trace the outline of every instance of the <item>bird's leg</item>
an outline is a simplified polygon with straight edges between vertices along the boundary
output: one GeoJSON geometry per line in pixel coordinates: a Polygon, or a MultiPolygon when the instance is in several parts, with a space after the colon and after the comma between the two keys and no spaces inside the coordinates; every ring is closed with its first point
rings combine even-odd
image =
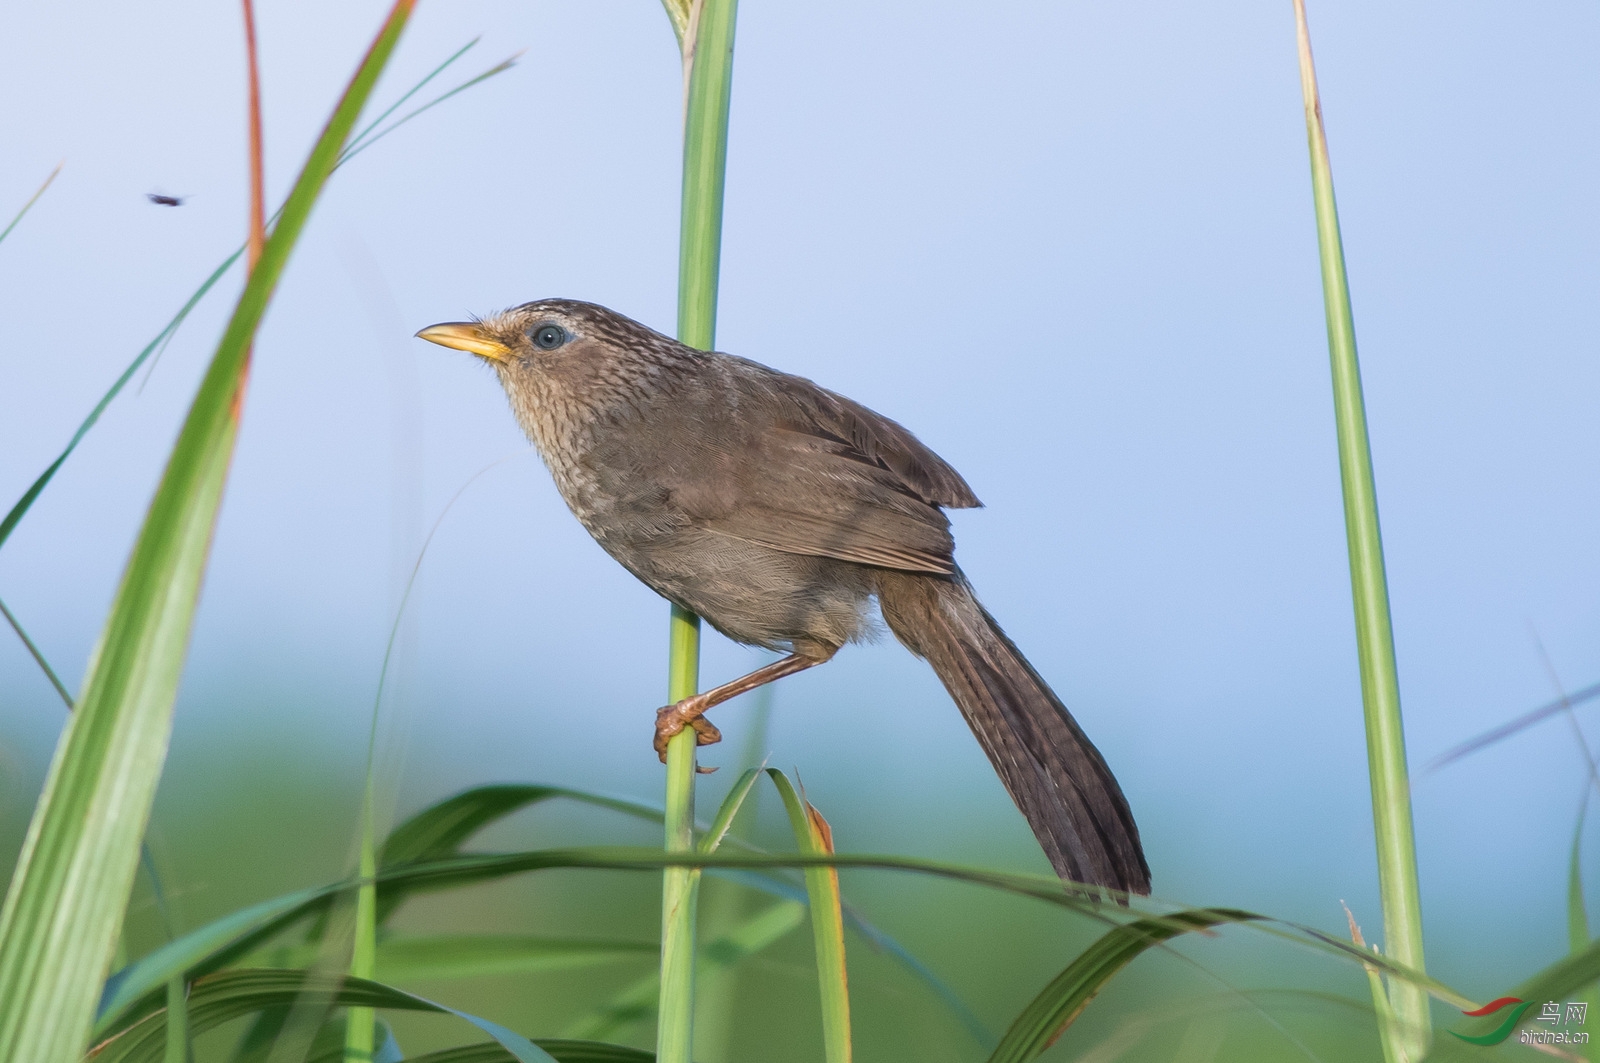
{"type": "Polygon", "coordinates": [[[664,764],[668,741],[688,726],[697,732],[697,745],[708,745],[721,741],[720,731],[704,717],[704,713],[713,707],[766,684],[825,662],[833,656],[830,651],[824,655],[795,653],[726,683],[682,700],[658,711],[653,745],[664,764]]]}

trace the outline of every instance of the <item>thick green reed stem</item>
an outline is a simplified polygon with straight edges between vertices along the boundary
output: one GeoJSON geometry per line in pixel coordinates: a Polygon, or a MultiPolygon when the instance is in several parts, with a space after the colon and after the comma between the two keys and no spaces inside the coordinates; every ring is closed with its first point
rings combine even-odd
{"type": "MultiPolygon", "coordinates": [[[[687,79],[680,245],[678,338],[687,345],[709,350],[714,344],[733,47],[737,0],[696,0],[681,40],[687,79]]],[[[657,1046],[657,1063],[690,1063],[693,1040],[695,917],[699,872],[688,868],[668,868],[664,873],[661,969],[657,1046]]],[[[665,842],[668,851],[688,851],[694,848],[695,731],[687,728],[668,743],[665,842]]],[[[699,618],[673,606],[669,648],[669,701],[675,702],[696,692],[698,686],[699,618]]]]}
{"type": "MultiPolygon", "coordinates": [[[[1421,910],[1395,652],[1371,458],[1351,306],[1329,158],[1303,0],[1294,0],[1332,373],[1339,454],[1363,701],[1387,956],[1416,971],[1424,971],[1421,910]]],[[[1421,986],[1391,978],[1386,1001],[1377,1001],[1379,1015],[1393,1014],[1380,1031],[1388,1059],[1413,1063],[1425,1055],[1432,1036],[1427,994],[1421,986]]]]}

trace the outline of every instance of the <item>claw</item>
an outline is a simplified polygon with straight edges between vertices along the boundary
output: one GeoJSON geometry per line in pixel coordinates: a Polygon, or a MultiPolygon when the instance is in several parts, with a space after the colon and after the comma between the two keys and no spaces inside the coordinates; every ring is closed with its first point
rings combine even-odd
{"type": "Polygon", "coordinates": [[[666,748],[669,740],[688,726],[696,732],[696,744],[701,746],[717,743],[722,739],[719,729],[701,715],[705,710],[698,705],[699,697],[693,697],[658,710],[653,746],[662,762],[666,762],[666,748]]]}

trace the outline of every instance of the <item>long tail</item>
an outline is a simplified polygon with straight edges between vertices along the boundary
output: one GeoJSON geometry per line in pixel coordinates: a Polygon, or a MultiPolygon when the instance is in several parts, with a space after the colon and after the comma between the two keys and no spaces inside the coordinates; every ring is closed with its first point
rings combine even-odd
{"type": "Polygon", "coordinates": [[[912,652],[927,659],[959,707],[1057,872],[1066,880],[1138,894],[1149,893],[1150,877],[1134,819],[1121,789],[1101,756],[1053,692],[977,600],[959,569],[952,578],[886,571],[879,578],[879,603],[888,626],[912,652]]]}

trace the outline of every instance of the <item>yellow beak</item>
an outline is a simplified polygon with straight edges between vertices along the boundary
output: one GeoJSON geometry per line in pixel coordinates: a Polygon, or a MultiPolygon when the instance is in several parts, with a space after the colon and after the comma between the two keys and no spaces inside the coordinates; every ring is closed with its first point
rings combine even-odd
{"type": "Polygon", "coordinates": [[[510,358],[510,350],[503,344],[484,335],[478,325],[468,322],[449,322],[430,326],[416,333],[418,337],[443,346],[468,352],[496,362],[507,362],[510,358]]]}

